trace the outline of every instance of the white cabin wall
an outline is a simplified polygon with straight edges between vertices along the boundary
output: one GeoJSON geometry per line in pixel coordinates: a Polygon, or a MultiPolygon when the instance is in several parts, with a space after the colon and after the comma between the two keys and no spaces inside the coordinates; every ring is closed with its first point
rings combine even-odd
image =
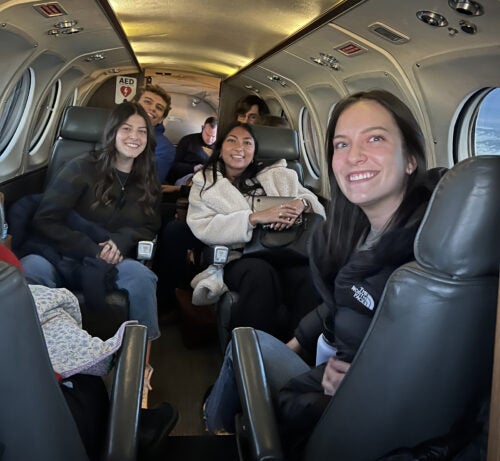
{"type": "Polygon", "coordinates": [[[425,105],[430,108],[427,112],[432,129],[433,141],[440,156],[439,160],[444,164],[453,164],[452,151],[453,137],[454,133],[453,126],[460,110],[469,97],[478,90],[489,87],[500,87],[500,46],[496,45],[488,48],[475,48],[467,50],[462,50],[443,55],[433,56],[418,62],[414,68],[415,77],[423,95],[425,105]]]}
{"type": "Polygon", "coordinates": [[[172,100],[172,109],[164,122],[165,128],[165,134],[171,142],[176,145],[183,136],[193,133],[200,132],[203,124],[206,119],[211,116],[217,116],[217,114],[209,104],[203,101],[193,105],[193,96],[186,94],[174,93],[170,93],[172,100]]]}

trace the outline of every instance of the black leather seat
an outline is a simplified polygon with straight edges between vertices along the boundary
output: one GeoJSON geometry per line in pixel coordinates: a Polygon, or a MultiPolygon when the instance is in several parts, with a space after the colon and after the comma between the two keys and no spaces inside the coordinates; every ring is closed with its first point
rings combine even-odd
{"type": "Polygon", "coordinates": [[[69,106],[65,110],[61,119],[58,137],[53,145],[52,152],[46,178],[46,185],[53,178],[65,163],[74,158],[87,152],[94,150],[101,142],[107,119],[111,111],[107,109],[91,107],[75,106],[69,106]]]}
{"type": "MultiPolygon", "coordinates": [[[[258,142],[259,149],[255,161],[261,161],[267,164],[271,164],[281,159],[286,159],[288,168],[295,170],[302,185],[304,181],[303,169],[300,160],[300,155],[297,132],[292,129],[276,127],[272,127],[256,125],[252,127],[258,142]]],[[[231,337],[231,313],[235,305],[238,301],[238,293],[233,291],[229,291],[222,296],[216,306],[217,324],[219,339],[222,351],[224,350],[231,337]]]]}
{"type": "Polygon", "coordinates": [[[258,142],[259,148],[258,154],[255,161],[261,161],[267,164],[271,164],[281,159],[286,159],[288,167],[296,171],[300,183],[304,185],[304,174],[302,166],[300,162],[300,155],[298,135],[297,131],[289,128],[271,127],[267,126],[255,125],[252,128],[258,142]]]}
{"type": "MultiPolygon", "coordinates": [[[[0,458],[4,461],[29,461],[33,460],[76,461],[88,459],[76,426],[59,386],[52,368],[31,293],[21,273],[12,266],[0,261],[0,311],[2,318],[0,325],[0,366],[3,371],[0,380],[0,458]]],[[[111,395],[111,404],[104,460],[137,460],[137,432],[142,391],[147,337],[146,327],[138,325],[128,325],[126,329],[122,346],[118,356],[111,395]]]]}
{"type": "MultiPolygon", "coordinates": [[[[489,395],[492,367],[500,255],[498,198],[500,194],[500,157],[486,156],[468,159],[458,164],[445,175],[437,186],[415,240],[415,260],[397,269],[390,277],[372,323],[347,375],[308,440],[302,458],[308,460],[374,460],[399,447],[416,445],[421,442],[448,432],[453,424],[479,401],[489,395]]],[[[256,336],[251,328],[240,328],[233,331],[235,368],[243,407],[246,432],[253,448],[254,459],[264,459],[261,453],[275,457],[266,459],[283,459],[269,396],[265,391],[266,381],[256,336]]]]}

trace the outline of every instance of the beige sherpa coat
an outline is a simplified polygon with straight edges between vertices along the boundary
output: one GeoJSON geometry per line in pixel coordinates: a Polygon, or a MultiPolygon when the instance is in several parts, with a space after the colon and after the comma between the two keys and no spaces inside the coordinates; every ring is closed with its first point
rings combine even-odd
{"type": "MultiPolygon", "coordinates": [[[[193,183],[189,197],[189,205],[187,215],[187,222],[193,233],[198,239],[208,245],[221,244],[233,249],[244,247],[245,243],[251,240],[253,228],[249,221],[249,217],[252,212],[251,206],[252,198],[243,196],[225,177],[219,176],[214,186],[204,190],[200,197],[200,192],[204,184],[204,178],[202,172],[198,172],[193,178],[193,183]]],[[[325,211],[315,195],[299,183],[297,175],[294,170],[287,168],[285,160],[280,160],[262,170],[256,178],[268,196],[287,196],[307,199],[310,203],[314,212],[325,217],[325,211]]],[[[207,174],[207,186],[212,184],[211,174],[207,174]]]]}

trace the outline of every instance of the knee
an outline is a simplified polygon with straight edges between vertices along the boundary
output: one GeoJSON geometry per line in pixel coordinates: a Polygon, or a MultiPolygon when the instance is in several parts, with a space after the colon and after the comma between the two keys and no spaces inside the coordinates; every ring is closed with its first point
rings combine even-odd
{"type": "Polygon", "coordinates": [[[118,278],[129,283],[140,285],[149,284],[156,284],[157,278],[156,274],[147,267],[141,263],[135,260],[130,259],[126,259],[117,265],[118,273],[118,278]]]}
{"type": "Polygon", "coordinates": [[[274,268],[271,264],[264,260],[256,258],[244,258],[236,261],[228,268],[227,273],[229,282],[234,281],[241,283],[247,282],[254,286],[266,286],[269,284],[273,284],[277,276],[274,268]]]}
{"type": "Polygon", "coordinates": [[[56,269],[50,262],[41,256],[34,254],[30,254],[20,259],[23,269],[24,275],[28,283],[43,285],[52,288],[57,288],[60,284],[56,269]]]}

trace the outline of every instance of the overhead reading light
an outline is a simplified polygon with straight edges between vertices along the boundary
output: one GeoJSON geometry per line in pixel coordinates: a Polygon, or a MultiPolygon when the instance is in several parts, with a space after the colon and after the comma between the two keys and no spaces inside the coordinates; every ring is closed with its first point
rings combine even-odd
{"type": "Polygon", "coordinates": [[[84,29],[81,27],[71,27],[69,28],[61,29],[61,34],[69,35],[81,32],[84,29]]]}
{"type": "Polygon", "coordinates": [[[105,56],[101,53],[95,53],[95,54],[88,56],[84,59],[86,62],[90,62],[99,61],[105,59],[105,56]]]}
{"type": "Polygon", "coordinates": [[[54,25],[55,28],[60,30],[73,27],[76,26],[77,22],[76,20],[64,20],[66,21],[61,21],[55,24],[54,25]]]}
{"type": "Polygon", "coordinates": [[[55,24],[54,25],[54,29],[50,29],[47,33],[53,36],[58,36],[62,34],[67,35],[74,34],[82,31],[84,29],[81,27],[75,27],[78,21],[74,20],[64,20],[66,21],[61,21],[55,24]]]}
{"type": "Polygon", "coordinates": [[[460,29],[465,33],[470,34],[472,35],[477,33],[477,26],[474,24],[464,20],[460,20],[459,23],[460,29]]]}
{"type": "Polygon", "coordinates": [[[478,16],[483,14],[483,9],[481,5],[477,2],[469,0],[449,0],[448,5],[453,9],[459,13],[471,16],[478,16]]]}
{"type": "Polygon", "coordinates": [[[193,97],[191,103],[192,107],[196,107],[201,101],[199,98],[195,97],[193,97]]]}
{"type": "Polygon", "coordinates": [[[246,84],[245,87],[247,89],[252,91],[256,93],[260,93],[260,90],[258,88],[252,87],[254,86],[250,84],[246,84]]]}
{"type": "Polygon", "coordinates": [[[274,74],[272,75],[268,75],[267,78],[271,81],[277,82],[278,83],[282,86],[284,87],[287,86],[287,82],[279,76],[274,74]]]}
{"type": "Polygon", "coordinates": [[[448,22],[446,18],[440,14],[432,11],[424,10],[420,10],[422,11],[418,11],[416,15],[419,20],[431,26],[438,27],[444,27],[448,25],[448,22]]]}
{"type": "Polygon", "coordinates": [[[329,54],[321,52],[319,52],[317,57],[310,57],[311,61],[321,66],[329,68],[336,71],[340,70],[340,65],[337,59],[333,56],[329,54]]]}

